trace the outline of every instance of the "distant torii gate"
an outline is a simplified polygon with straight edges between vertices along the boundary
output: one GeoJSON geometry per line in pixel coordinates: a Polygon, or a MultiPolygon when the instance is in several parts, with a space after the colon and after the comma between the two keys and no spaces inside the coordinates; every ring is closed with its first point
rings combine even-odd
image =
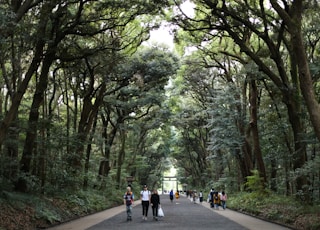
{"type": "Polygon", "coordinates": [[[178,181],[176,176],[163,176],[162,183],[162,193],[164,190],[164,182],[167,181],[176,181],[176,188],[178,191],[178,181]]]}

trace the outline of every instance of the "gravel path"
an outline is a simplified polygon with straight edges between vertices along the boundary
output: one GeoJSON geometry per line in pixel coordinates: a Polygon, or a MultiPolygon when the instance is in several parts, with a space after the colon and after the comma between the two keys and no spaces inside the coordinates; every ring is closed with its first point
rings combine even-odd
{"type": "Polygon", "coordinates": [[[290,229],[283,226],[271,223],[246,215],[228,209],[224,210],[215,210],[210,208],[209,204],[205,202],[202,204],[195,204],[185,197],[175,200],[171,203],[168,195],[161,195],[161,205],[164,211],[165,217],[159,218],[159,221],[153,220],[151,207],[149,210],[148,220],[142,220],[142,209],[139,201],[135,201],[133,209],[133,220],[128,222],[126,219],[125,206],[121,206],[114,208],[95,214],[91,215],[63,224],[48,229],[51,230],[102,230],[109,229],[116,230],[120,229],[141,230],[147,229],[156,230],[170,229],[183,230],[205,229],[226,230],[244,230],[248,229],[253,230],[286,230],[290,229]]]}

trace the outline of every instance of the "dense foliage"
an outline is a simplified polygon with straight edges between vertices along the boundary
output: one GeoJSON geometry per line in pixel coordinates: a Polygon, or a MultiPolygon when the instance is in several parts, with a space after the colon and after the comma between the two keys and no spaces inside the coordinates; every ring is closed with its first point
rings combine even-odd
{"type": "Polygon", "coordinates": [[[149,31],[159,26],[159,21],[169,3],[165,1],[149,1],[147,5],[140,2],[105,1],[28,1],[24,3],[12,1],[12,4],[2,4],[1,9],[2,28],[1,39],[1,128],[0,135],[1,157],[1,184],[3,189],[27,192],[53,193],[61,190],[92,187],[103,190],[107,187],[124,187],[128,176],[137,176],[138,182],[149,183],[156,181],[151,175],[161,175],[166,152],[154,154],[157,148],[162,146],[152,144],[161,140],[160,136],[151,142],[147,138],[148,133],[159,128],[168,110],[162,105],[165,95],[164,87],[179,67],[179,61],[167,48],[159,46],[154,48],[136,50],[149,36],[149,31]]]}
{"type": "MultiPolygon", "coordinates": [[[[184,67],[181,74],[184,80],[177,80],[177,85],[181,85],[180,92],[185,98],[180,112],[185,115],[189,122],[181,123],[180,132],[185,143],[198,143],[194,145],[184,145],[183,150],[179,149],[176,154],[190,155],[196,165],[191,172],[189,166],[184,167],[181,177],[188,179],[183,181],[197,187],[210,183],[216,188],[232,191],[241,188],[246,189],[247,181],[254,170],[258,171],[264,189],[270,189],[276,193],[297,196],[310,203],[319,202],[319,122],[318,81],[319,71],[314,68],[319,59],[317,34],[319,30],[317,26],[310,22],[317,19],[319,5],[317,1],[284,1],[280,3],[276,1],[218,1],[194,0],[194,14],[187,14],[182,10],[171,20],[179,29],[175,37],[180,46],[180,51],[184,53],[184,67]],[[194,171],[205,171],[203,181],[193,179],[194,171]],[[209,168],[202,169],[203,164],[201,156],[210,161],[209,168]],[[206,148],[201,148],[203,142],[206,148]],[[192,108],[191,111],[184,108],[192,108]]],[[[178,167],[184,165],[177,162],[178,167]]]]}
{"type": "Polygon", "coordinates": [[[179,182],[187,189],[208,190],[212,187],[232,193],[242,191],[253,197],[273,193],[295,199],[305,207],[320,207],[320,173],[319,36],[319,1],[275,1],[231,1],[224,0],[162,1],[78,0],[44,0],[4,1],[0,8],[0,171],[1,205],[19,198],[15,194],[55,197],[63,193],[70,195],[66,200],[71,199],[75,190],[85,193],[108,194],[121,191],[130,183],[137,190],[143,184],[148,184],[150,188],[160,188],[164,172],[173,166],[177,169],[179,182]],[[176,44],[175,52],[162,45],[145,46],[144,41],[148,40],[150,31],[159,27],[163,21],[168,22],[176,44]]]}

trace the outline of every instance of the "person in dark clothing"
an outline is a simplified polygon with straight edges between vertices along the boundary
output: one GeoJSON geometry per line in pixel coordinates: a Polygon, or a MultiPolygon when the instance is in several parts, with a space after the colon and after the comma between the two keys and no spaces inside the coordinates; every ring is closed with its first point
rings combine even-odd
{"type": "Polygon", "coordinates": [[[210,203],[212,208],[214,208],[214,198],[213,200],[214,196],[215,191],[213,187],[210,192],[210,203]]]}
{"type": "Polygon", "coordinates": [[[155,189],[152,194],[151,197],[151,202],[150,202],[152,207],[153,217],[154,220],[158,220],[158,210],[160,203],[160,196],[158,195],[158,191],[155,189]]]}
{"type": "Polygon", "coordinates": [[[172,189],[169,194],[169,195],[171,202],[173,202],[174,194],[172,189]]]}

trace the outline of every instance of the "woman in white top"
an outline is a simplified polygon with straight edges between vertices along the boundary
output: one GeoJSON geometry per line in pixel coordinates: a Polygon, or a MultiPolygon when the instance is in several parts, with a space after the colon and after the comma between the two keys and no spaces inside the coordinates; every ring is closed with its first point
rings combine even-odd
{"type": "Polygon", "coordinates": [[[140,194],[140,195],[142,202],[142,213],[143,217],[142,218],[143,220],[147,220],[149,204],[150,204],[151,193],[148,189],[146,185],[145,186],[144,184],[143,189],[140,194]]]}

